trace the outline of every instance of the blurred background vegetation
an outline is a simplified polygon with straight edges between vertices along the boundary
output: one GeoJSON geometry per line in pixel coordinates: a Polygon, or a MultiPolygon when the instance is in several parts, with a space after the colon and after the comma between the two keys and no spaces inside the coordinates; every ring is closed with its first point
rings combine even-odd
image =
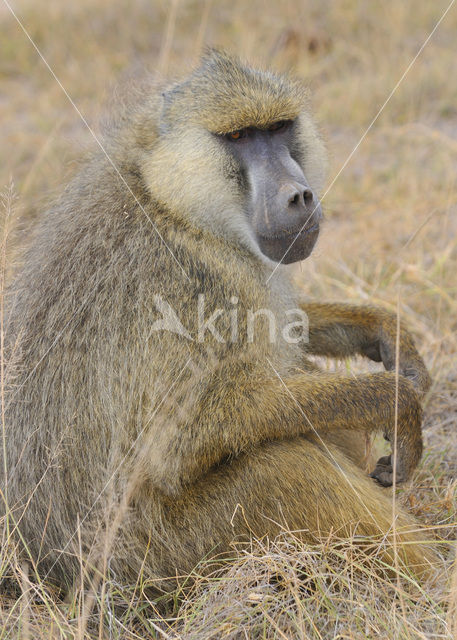
{"type": "MultiPolygon", "coordinates": [[[[27,242],[35,221],[79,166],[80,159],[95,145],[90,132],[70,102],[67,93],[96,134],[120,84],[146,72],[180,78],[196,64],[204,45],[216,46],[238,54],[253,63],[293,73],[309,86],[311,101],[330,153],[329,189],[323,201],[326,220],[315,254],[296,270],[299,283],[311,297],[361,302],[372,301],[397,310],[416,334],[419,346],[432,372],[435,384],[427,402],[425,461],[403,498],[424,521],[440,525],[445,537],[455,537],[457,448],[457,6],[451,7],[413,64],[414,59],[447,9],[449,0],[284,0],[275,3],[262,0],[78,0],[8,0],[14,13],[0,0],[0,184],[6,198],[12,180],[14,193],[12,254],[27,242]],[[52,71],[47,68],[31,41],[35,44],[52,71]],[[378,118],[370,125],[388,99],[378,118]]],[[[446,637],[442,609],[424,635],[414,635],[414,628],[407,637],[446,637]]],[[[346,635],[328,637],[377,637],[370,617],[366,636],[353,630],[346,635]]],[[[435,598],[444,602],[448,592],[443,582],[435,598]]],[[[276,609],[267,614],[275,619],[276,609]]]]}

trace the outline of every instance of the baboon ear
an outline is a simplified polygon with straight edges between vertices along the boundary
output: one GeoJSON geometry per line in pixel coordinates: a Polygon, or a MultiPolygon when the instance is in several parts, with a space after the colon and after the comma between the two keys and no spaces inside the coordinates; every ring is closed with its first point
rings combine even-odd
{"type": "Polygon", "coordinates": [[[183,93],[183,89],[182,85],[177,84],[165,90],[161,93],[162,100],[162,104],[159,123],[159,130],[161,134],[167,133],[171,128],[173,123],[177,122],[180,118],[179,109],[176,108],[176,98],[183,93]]]}
{"type": "Polygon", "coordinates": [[[161,95],[162,99],[162,103],[159,122],[159,130],[161,134],[167,133],[170,129],[170,108],[173,102],[173,89],[163,91],[161,95]]]}
{"type": "Polygon", "coordinates": [[[165,90],[167,91],[163,91],[161,95],[162,97],[164,106],[166,106],[170,104],[172,100],[171,93],[172,95],[172,90],[165,90]]]}

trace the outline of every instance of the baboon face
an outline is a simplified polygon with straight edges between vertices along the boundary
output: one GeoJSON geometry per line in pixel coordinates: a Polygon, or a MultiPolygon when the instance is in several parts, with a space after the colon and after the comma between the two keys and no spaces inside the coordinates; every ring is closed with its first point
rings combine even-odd
{"type": "Polygon", "coordinates": [[[262,253],[272,260],[279,262],[290,263],[305,259],[310,255],[319,234],[319,226],[322,215],[320,203],[310,187],[300,166],[292,156],[291,151],[293,149],[295,122],[290,120],[279,120],[264,128],[246,127],[221,136],[223,143],[239,165],[242,173],[247,177],[245,210],[255,235],[256,240],[262,253]]]}
{"type": "Polygon", "coordinates": [[[157,138],[149,149],[146,145],[142,169],[145,182],[154,198],[164,209],[177,212],[185,220],[248,250],[264,262],[292,263],[309,256],[317,239],[322,214],[317,194],[322,187],[325,170],[325,149],[309,111],[305,89],[300,83],[281,75],[249,68],[235,58],[213,51],[204,58],[201,65],[186,79],[169,87],[162,93],[157,126],[157,138]]]}

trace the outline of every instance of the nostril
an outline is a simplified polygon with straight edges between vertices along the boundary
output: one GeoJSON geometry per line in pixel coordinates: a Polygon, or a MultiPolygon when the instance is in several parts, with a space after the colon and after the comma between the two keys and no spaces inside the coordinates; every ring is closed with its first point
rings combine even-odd
{"type": "Polygon", "coordinates": [[[289,198],[289,204],[292,205],[297,205],[299,202],[300,196],[298,192],[297,192],[289,198]]]}
{"type": "Polygon", "coordinates": [[[313,192],[310,190],[306,189],[303,193],[303,197],[305,204],[311,204],[313,200],[313,192]]]}

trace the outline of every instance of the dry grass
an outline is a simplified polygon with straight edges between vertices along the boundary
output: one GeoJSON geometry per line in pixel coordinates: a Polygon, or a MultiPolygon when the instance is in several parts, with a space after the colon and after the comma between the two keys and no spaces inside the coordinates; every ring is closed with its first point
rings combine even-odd
{"type": "MultiPolygon", "coordinates": [[[[448,5],[448,1],[422,2],[389,0],[366,3],[351,0],[267,3],[263,1],[192,0],[81,0],[76,4],[53,0],[12,0],[13,9],[90,125],[95,128],[116,83],[144,66],[154,72],[182,74],[198,56],[202,43],[221,46],[277,68],[291,70],[308,81],[331,154],[330,189],[324,200],[327,221],[319,247],[296,274],[301,286],[318,298],[381,303],[399,311],[414,331],[435,381],[427,402],[426,455],[410,486],[401,491],[401,500],[444,540],[455,540],[457,456],[457,77],[455,73],[457,8],[453,6],[333,185],[333,180],[448,5]]],[[[0,551],[0,576],[14,575],[17,591],[3,592],[0,601],[1,638],[283,638],[457,638],[457,570],[443,541],[439,547],[442,558],[434,581],[421,587],[403,571],[398,580],[382,578],[376,557],[362,561],[352,542],[333,539],[313,548],[301,546],[290,533],[276,541],[260,541],[250,549],[234,550],[234,559],[227,573],[198,578],[192,590],[174,594],[174,600],[145,610],[133,591],[123,613],[113,605],[130,594],[120,592],[114,580],[104,580],[103,619],[80,593],[72,602],[61,603],[34,578],[33,569],[18,564],[5,526],[0,551]]],[[[13,212],[15,232],[10,248],[27,241],[31,222],[41,213],[44,203],[75,170],[91,136],[7,8],[0,3],[0,165],[0,185],[5,185],[5,213],[11,218],[10,177],[14,179],[17,198],[13,212]]],[[[366,365],[353,362],[343,365],[359,370],[366,365]]]]}

